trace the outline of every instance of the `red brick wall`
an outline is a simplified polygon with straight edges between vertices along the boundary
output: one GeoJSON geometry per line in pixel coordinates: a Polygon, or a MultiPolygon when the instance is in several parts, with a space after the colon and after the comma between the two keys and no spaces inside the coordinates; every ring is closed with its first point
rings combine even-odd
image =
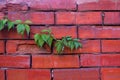
{"type": "Polygon", "coordinates": [[[24,35],[24,38],[16,33],[14,29],[9,32],[6,30],[0,31],[0,80],[120,80],[120,0],[5,0],[0,0],[0,19],[7,15],[9,19],[14,20],[19,19],[23,20],[30,19],[33,23],[31,26],[31,31],[29,36],[24,35]],[[55,55],[55,51],[54,48],[50,49],[38,48],[35,44],[33,40],[33,35],[43,29],[48,27],[51,27],[53,33],[56,38],[60,38],[64,36],[69,35],[75,38],[80,38],[83,45],[83,48],[73,52],[66,50],[64,51],[64,55],[55,55]]]}

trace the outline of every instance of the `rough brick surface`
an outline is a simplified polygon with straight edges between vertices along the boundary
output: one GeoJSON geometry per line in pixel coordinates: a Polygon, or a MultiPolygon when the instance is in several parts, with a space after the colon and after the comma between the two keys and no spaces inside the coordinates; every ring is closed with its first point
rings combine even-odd
{"type": "Polygon", "coordinates": [[[102,43],[102,52],[120,52],[120,40],[103,40],[102,43]]]}
{"type": "Polygon", "coordinates": [[[120,12],[105,12],[105,16],[104,23],[107,24],[119,24],[120,23],[120,19],[119,16],[120,12]]]}
{"type": "Polygon", "coordinates": [[[4,41],[0,40],[0,53],[4,53],[4,52],[5,48],[4,50],[5,46],[4,41]]]}
{"type": "Polygon", "coordinates": [[[0,70],[0,80],[5,80],[4,70],[0,70]]]}
{"type": "Polygon", "coordinates": [[[30,53],[30,54],[35,54],[35,53],[50,53],[50,48],[47,47],[47,46],[45,46],[46,49],[43,48],[40,48],[36,46],[35,42],[33,40],[25,40],[25,41],[24,40],[9,40],[9,41],[7,41],[7,44],[6,47],[7,47],[7,52],[8,54],[29,54],[30,53]],[[46,49],[48,49],[46,50],[46,49]],[[48,50],[48,51],[47,50],[48,50]]]}
{"type": "Polygon", "coordinates": [[[59,24],[101,24],[102,22],[101,13],[99,12],[60,12],[56,13],[56,20],[57,18],[56,23],[59,24]]]}
{"type": "Polygon", "coordinates": [[[4,15],[1,11],[0,14],[0,19],[3,19],[4,15]]]}
{"type": "Polygon", "coordinates": [[[102,71],[102,80],[120,80],[120,68],[102,68],[101,73],[102,71]]]}
{"type": "Polygon", "coordinates": [[[54,16],[53,12],[8,12],[8,18],[14,21],[19,19],[25,21],[25,20],[29,20],[32,21],[33,24],[54,24],[54,16]]]}
{"type": "Polygon", "coordinates": [[[93,80],[99,80],[99,73],[98,69],[94,68],[82,68],[80,69],[55,69],[53,72],[54,80],[90,80],[88,79],[93,80]],[[89,75],[89,73],[90,73],[90,74],[89,75]]]}
{"type": "Polygon", "coordinates": [[[79,28],[78,35],[79,33],[79,38],[85,38],[83,39],[88,38],[110,38],[108,39],[113,38],[120,38],[120,27],[118,26],[80,26],[79,28]]]}
{"type": "Polygon", "coordinates": [[[8,75],[7,79],[10,80],[42,80],[40,79],[45,80],[50,80],[51,79],[50,70],[46,70],[36,69],[31,70],[33,69],[11,69],[7,70],[7,77],[8,75]],[[16,76],[16,74],[17,74],[17,75],[16,76]]]}
{"type": "Polygon", "coordinates": [[[32,59],[33,64],[32,62],[32,68],[75,68],[79,67],[79,57],[74,55],[72,56],[73,55],[68,56],[64,56],[50,55],[42,55],[44,56],[41,55],[39,56],[33,56],[32,59]]]}
{"type": "Polygon", "coordinates": [[[81,65],[84,66],[120,66],[120,61],[119,63],[120,59],[120,55],[118,54],[82,54],[81,57],[81,65]]]}
{"type": "Polygon", "coordinates": [[[8,67],[15,68],[29,68],[30,66],[30,57],[28,56],[23,55],[25,56],[12,56],[6,55],[8,56],[1,55],[0,58],[1,59],[0,62],[0,67],[6,67],[10,68],[8,67]]]}

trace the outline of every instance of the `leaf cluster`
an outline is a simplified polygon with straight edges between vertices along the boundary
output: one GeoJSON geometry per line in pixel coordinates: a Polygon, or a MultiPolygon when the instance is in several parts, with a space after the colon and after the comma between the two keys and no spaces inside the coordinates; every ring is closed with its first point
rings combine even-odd
{"type": "Polygon", "coordinates": [[[71,51],[75,49],[81,48],[82,46],[82,45],[79,41],[79,39],[76,39],[75,37],[75,39],[69,36],[63,37],[61,38],[63,39],[60,39],[56,40],[53,35],[52,36],[51,30],[47,29],[43,30],[41,32],[34,35],[34,39],[36,43],[39,47],[42,47],[46,44],[50,46],[48,47],[51,47],[54,40],[55,42],[55,48],[58,54],[62,53],[63,52],[65,47],[69,48],[70,50],[71,48],[71,51]]]}
{"type": "Polygon", "coordinates": [[[30,31],[30,27],[29,24],[31,24],[31,21],[27,20],[24,22],[20,21],[22,20],[17,20],[13,22],[14,21],[12,21],[7,18],[0,20],[0,31],[4,29],[6,26],[9,32],[12,28],[14,28],[16,24],[17,28],[16,26],[17,30],[17,33],[23,35],[25,31],[26,31],[28,35],[30,31]]]}
{"type": "Polygon", "coordinates": [[[50,47],[51,47],[53,42],[55,39],[53,35],[51,34],[51,30],[47,29],[49,30],[42,30],[39,35],[39,33],[38,33],[34,35],[34,39],[36,43],[39,47],[43,47],[45,43],[46,44],[50,47]]]}

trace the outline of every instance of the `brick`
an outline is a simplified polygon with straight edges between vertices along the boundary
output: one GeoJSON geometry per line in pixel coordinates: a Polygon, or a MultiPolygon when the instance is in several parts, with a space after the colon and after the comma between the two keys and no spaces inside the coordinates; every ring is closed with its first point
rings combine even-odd
{"type": "Polygon", "coordinates": [[[53,72],[54,80],[99,80],[99,72],[97,68],[82,68],[80,69],[55,69],[53,72]],[[89,75],[89,73],[90,73],[90,74],[89,75]]]}
{"type": "Polygon", "coordinates": [[[33,38],[36,33],[40,33],[40,31],[42,31],[44,29],[51,29],[52,33],[53,34],[55,38],[61,38],[65,36],[69,36],[68,35],[73,37],[76,38],[77,36],[77,32],[76,34],[77,28],[76,26],[50,26],[49,28],[42,26],[37,27],[39,26],[35,27],[35,26],[32,27],[31,28],[31,32],[30,37],[33,38]],[[62,32],[62,33],[61,34],[61,32],[62,32]]]}
{"type": "Polygon", "coordinates": [[[119,4],[120,4],[118,0],[113,0],[115,1],[111,0],[84,0],[80,1],[82,0],[77,0],[78,8],[79,11],[94,10],[119,10],[120,6],[119,8],[119,4]]]}
{"type": "Polygon", "coordinates": [[[8,67],[13,68],[29,68],[30,66],[30,57],[28,56],[23,55],[25,56],[14,56],[6,55],[8,56],[1,55],[0,58],[1,59],[0,62],[0,67],[6,68],[10,68],[8,67]]]}
{"type": "Polygon", "coordinates": [[[56,23],[59,24],[101,24],[102,21],[101,14],[100,12],[60,12],[56,13],[56,19],[57,19],[56,23]]]}
{"type": "Polygon", "coordinates": [[[120,66],[120,62],[119,64],[120,59],[120,55],[118,54],[82,54],[81,57],[81,65],[84,66],[120,66]]]}
{"type": "Polygon", "coordinates": [[[120,27],[118,26],[80,26],[78,30],[79,38],[120,38],[120,27]]]}
{"type": "Polygon", "coordinates": [[[119,16],[120,12],[105,12],[105,16],[104,23],[107,24],[119,24],[120,22],[119,16]]]}
{"type": "Polygon", "coordinates": [[[25,20],[29,20],[32,21],[33,24],[54,24],[54,13],[52,12],[26,12],[20,11],[22,12],[8,12],[8,18],[14,21],[19,19],[25,21],[25,20]]]}
{"type": "Polygon", "coordinates": [[[99,12],[79,12],[78,14],[77,12],[76,19],[76,24],[101,24],[102,22],[101,13],[99,12]],[[93,15],[94,15],[94,16],[93,17],[93,15]]]}
{"type": "Polygon", "coordinates": [[[11,69],[7,70],[7,80],[51,80],[51,77],[50,70],[46,70],[36,69],[11,69]],[[17,74],[17,75],[16,76],[16,74],[17,74]]]}
{"type": "Polygon", "coordinates": [[[5,80],[4,70],[0,70],[0,80],[5,80]]]}
{"type": "Polygon", "coordinates": [[[6,47],[7,51],[6,49],[8,55],[9,54],[31,54],[44,53],[50,53],[50,48],[47,48],[49,47],[45,45],[45,47],[44,45],[45,49],[43,48],[39,48],[35,43],[33,40],[10,40],[8,41],[7,42],[6,47]]]}
{"type": "Polygon", "coordinates": [[[79,67],[79,57],[74,55],[70,55],[66,56],[65,55],[61,56],[55,55],[39,55],[41,56],[36,55],[38,56],[33,56],[32,59],[32,68],[75,68],[79,67]]]}
{"type": "Polygon", "coordinates": [[[28,5],[30,8],[30,9],[35,10],[59,10],[57,9],[62,10],[75,10],[76,8],[76,4],[75,0],[58,0],[60,1],[56,0],[35,0],[37,1],[33,0],[16,0],[18,1],[13,0],[15,1],[7,0],[8,3],[15,4],[20,4],[24,3],[28,5]]]}
{"type": "Polygon", "coordinates": [[[8,11],[27,11],[28,9],[28,8],[27,4],[23,3],[19,4],[8,4],[10,3],[6,4],[8,11]]]}
{"type": "Polygon", "coordinates": [[[5,51],[4,47],[5,47],[4,41],[0,40],[0,53],[4,53],[4,49],[5,51]]]}
{"type": "Polygon", "coordinates": [[[1,0],[0,3],[0,11],[2,11],[5,7],[6,1],[5,0],[1,0]]]}
{"type": "Polygon", "coordinates": [[[76,13],[74,12],[57,12],[56,15],[57,20],[56,21],[57,24],[75,24],[76,22],[76,13]]]}
{"type": "Polygon", "coordinates": [[[27,35],[25,31],[25,35],[22,35],[18,34],[16,29],[14,28],[15,29],[11,29],[9,32],[8,29],[4,29],[1,31],[0,32],[0,39],[26,39],[27,37],[27,35]],[[13,37],[13,35],[14,35],[14,36],[13,37]]]}
{"type": "Polygon", "coordinates": [[[101,73],[102,71],[102,80],[120,80],[120,68],[102,68],[101,73]]]}
{"type": "Polygon", "coordinates": [[[0,13],[0,19],[3,19],[4,17],[4,15],[1,11],[0,13]]]}
{"type": "MultiPolygon", "coordinates": [[[[76,54],[87,53],[99,53],[100,51],[100,41],[98,40],[82,40],[81,42],[82,46],[83,47],[76,50],[71,51],[69,48],[65,48],[63,52],[63,54],[74,54],[72,53],[76,54]]],[[[55,55],[56,53],[55,48],[54,50],[55,55]]]]}
{"type": "Polygon", "coordinates": [[[120,48],[119,50],[120,46],[120,40],[102,40],[102,52],[120,52],[120,48]]]}

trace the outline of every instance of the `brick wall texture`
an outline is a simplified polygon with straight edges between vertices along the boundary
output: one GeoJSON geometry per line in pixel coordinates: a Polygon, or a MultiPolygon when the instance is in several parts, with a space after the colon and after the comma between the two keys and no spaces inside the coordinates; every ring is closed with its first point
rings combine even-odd
{"type": "Polygon", "coordinates": [[[16,30],[13,29],[8,32],[7,28],[1,31],[0,32],[0,80],[120,80],[120,0],[0,0],[0,19],[7,15],[9,19],[14,21],[15,20],[20,19],[24,21],[29,19],[33,22],[31,26],[31,31],[29,36],[25,35],[23,36],[17,34],[16,30]],[[52,49],[48,49],[38,48],[35,44],[33,40],[34,34],[39,32],[40,30],[48,28],[51,28],[53,34],[56,38],[60,39],[61,37],[69,35],[70,36],[81,39],[82,45],[83,43],[83,48],[72,52],[66,49],[63,53],[63,55],[56,55],[56,52],[53,47],[52,49]]]}

